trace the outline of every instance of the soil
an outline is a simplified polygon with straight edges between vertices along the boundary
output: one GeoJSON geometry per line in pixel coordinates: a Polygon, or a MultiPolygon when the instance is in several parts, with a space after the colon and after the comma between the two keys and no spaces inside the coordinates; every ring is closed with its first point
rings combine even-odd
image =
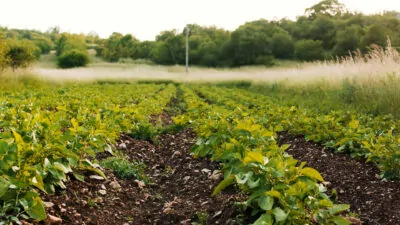
{"type": "Polygon", "coordinates": [[[151,115],[149,120],[152,125],[164,125],[162,126],[172,125],[173,123],[173,121],[169,115],[165,112],[162,113],[158,115],[151,115]]]}
{"type": "MultiPolygon", "coordinates": [[[[113,224],[127,225],[134,224],[156,224],[165,225],[179,224],[188,225],[196,221],[211,224],[238,224],[241,219],[235,203],[246,198],[233,188],[227,190],[215,197],[211,197],[212,190],[222,179],[222,175],[218,173],[219,164],[203,158],[199,159],[193,158],[190,149],[196,141],[194,133],[188,128],[176,134],[166,134],[159,137],[157,147],[148,141],[134,139],[127,135],[122,134],[117,146],[129,159],[145,163],[147,167],[145,173],[151,182],[146,184],[140,181],[132,179],[119,179],[109,170],[105,170],[108,180],[102,180],[98,177],[90,178],[90,174],[86,174],[84,183],[73,179],[67,183],[67,189],[54,195],[43,196],[44,201],[48,202],[47,213],[62,219],[64,224],[108,225],[113,224]]],[[[99,160],[110,156],[108,152],[97,156],[99,160]]],[[[162,114],[159,118],[168,117],[162,114]]]]}
{"type": "Polygon", "coordinates": [[[334,153],[332,151],[312,142],[308,142],[301,136],[296,137],[285,133],[280,133],[280,144],[289,144],[292,146],[286,151],[300,161],[307,162],[307,165],[318,170],[327,182],[331,184],[330,188],[336,189],[338,194],[337,203],[351,204],[351,211],[359,214],[362,224],[371,225],[400,225],[400,181],[387,181],[379,178],[380,171],[374,165],[357,160],[351,158],[348,154],[334,153]]]}

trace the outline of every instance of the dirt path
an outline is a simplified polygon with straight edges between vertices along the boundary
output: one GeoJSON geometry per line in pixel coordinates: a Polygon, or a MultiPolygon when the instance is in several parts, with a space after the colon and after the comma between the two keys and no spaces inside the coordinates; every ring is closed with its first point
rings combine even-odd
{"type": "Polygon", "coordinates": [[[331,183],[331,188],[337,189],[338,197],[337,202],[342,203],[350,204],[353,212],[359,213],[362,223],[368,225],[396,225],[400,224],[400,181],[384,181],[378,178],[379,171],[375,166],[353,159],[347,154],[333,153],[319,145],[311,142],[306,142],[303,137],[296,137],[286,134],[280,134],[280,144],[289,144],[292,146],[286,151],[298,160],[307,162],[308,165],[318,170],[322,175],[326,181],[331,183]]]}
{"type": "MultiPolygon", "coordinates": [[[[151,182],[145,186],[141,181],[130,179],[118,179],[112,171],[106,170],[108,180],[89,179],[89,174],[85,177],[86,183],[73,180],[67,184],[66,192],[60,192],[53,196],[45,196],[48,206],[47,210],[49,214],[63,219],[63,224],[85,224],[90,225],[94,224],[105,225],[113,224],[117,225],[140,224],[190,224],[197,221],[201,224],[238,224],[240,219],[235,218],[238,214],[237,208],[233,203],[242,200],[242,196],[235,190],[229,190],[212,199],[211,194],[215,186],[223,179],[218,172],[219,165],[206,159],[194,159],[189,150],[195,142],[195,135],[191,130],[187,129],[175,134],[166,134],[159,137],[159,145],[155,146],[147,141],[133,139],[126,135],[122,135],[117,147],[130,159],[144,163],[148,166],[145,172],[151,182]]],[[[102,154],[100,158],[108,157],[108,154],[102,154]]]]}

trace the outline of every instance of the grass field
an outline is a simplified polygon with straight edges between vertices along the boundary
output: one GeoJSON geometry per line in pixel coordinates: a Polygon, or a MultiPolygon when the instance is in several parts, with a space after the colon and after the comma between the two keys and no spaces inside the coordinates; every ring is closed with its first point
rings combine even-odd
{"type": "Polygon", "coordinates": [[[373,51],[368,58],[353,57],[336,62],[306,64],[292,63],[288,67],[223,69],[192,68],[187,75],[181,66],[162,67],[129,62],[113,64],[92,57],[92,64],[86,68],[60,70],[54,67],[54,55],[44,56],[31,70],[2,74],[0,88],[0,201],[2,205],[0,219],[6,223],[19,220],[33,224],[56,223],[60,220],[65,224],[210,224],[361,224],[400,224],[400,194],[400,175],[399,96],[399,55],[390,49],[373,51]]]}

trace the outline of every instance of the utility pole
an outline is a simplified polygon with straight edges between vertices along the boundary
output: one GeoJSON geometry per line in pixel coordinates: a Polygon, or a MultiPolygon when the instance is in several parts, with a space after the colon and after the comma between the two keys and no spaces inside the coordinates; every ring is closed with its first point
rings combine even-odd
{"type": "Polygon", "coordinates": [[[186,27],[186,73],[190,72],[189,71],[189,29],[190,28],[186,27]]]}

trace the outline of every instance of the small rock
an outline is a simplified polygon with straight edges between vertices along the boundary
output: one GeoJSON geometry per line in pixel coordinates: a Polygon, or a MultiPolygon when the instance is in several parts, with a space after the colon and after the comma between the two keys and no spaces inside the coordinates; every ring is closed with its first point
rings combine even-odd
{"type": "Polygon", "coordinates": [[[113,182],[109,182],[111,183],[109,184],[111,188],[116,189],[120,189],[121,188],[120,184],[116,181],[111,181],[113,182]]]}
{"type": "Polygon", "coordinates": [[[218,211],[212,218],[214,219],[215,218],[222,214],[222,211],[218,211]]]}
{"type": "Polygon", "coordinates": [[[52,208],[54,205],[54,203],[50,202],[43,202],[46,208],[52,208]]]}
{"type": "Polygon", "coordinates": [[[212,171],[210,170],[205,168],[201,170],[201,172],[206,173],[210,173],[212,171]]]}
{"type": "Polygon", "coordinates": [[[107,194],[106,190],[99,190],[98,192],[100,193],[98,194],[105,195],[107,194]]]}
{"type": "Polygon", "coordinates": [[[339,193],[342,194],[346,192],[344,190],[340,190],[339,193]]]}
{"type": "Polygon", "coordinates": [[[183,179],[185,183],[190,179],[190,176],[185,176],[183,179]]]}
{"type": "Polygon", "coordinates": [[[219,170],[214,170],[213,172],[209,177],[209,179],[216,181],[220,180],[222,177],[222,175],[219,170]]]}
{"type": "Polygon", "coordinates": [[[104,184],[102,184],[101,187],[101,189],[106,190],[106,188],[104,184]]]}
{"type": "Polygon", "coordinates": [[[92,175],[88,178],[92,179],[97,180],[106,180],[101,176],[95,175],[92,175]]]}
{"type": "Polygon", "coordinates": [[[129,225],[129,223],[123,223],[123,225],[129,225]]]}
{"type": "Polygon", "coordinates": [[[68,211],[64,208],[61,208],[60,211],[62,213],[64,213],[68,211]]]}
{"type": "Polygon", "coordinates": [[[45,221],[45,225],[55,225],[62,224],[62,219],[51,215],[47,215],[47,219],[45,221]]]}
{"type": "Polygon", "coordinates": [[[175,151],[172,156],[171,158],[174,158],[176,156],[180,156],[183,154],[179,151],[175,151]]]}
{"type": "Polygon", "coordinates": [[[321,183],[323,184],[323,185],[327,187],[330,187],[332,185],[331,182],[326,181],[321,183]]]}
{"type": "Polygon", "coordinates": [[[136,180],[133,182],[137,183],[139,188],[142,189],[146,186],[144,182],[142,181],[136,180]]]}
{"type": "Polygon", "coordinates": [[[127,145],[124,143],[122,143],[118,146],[123,149],[127,149],[127,145]]]}

